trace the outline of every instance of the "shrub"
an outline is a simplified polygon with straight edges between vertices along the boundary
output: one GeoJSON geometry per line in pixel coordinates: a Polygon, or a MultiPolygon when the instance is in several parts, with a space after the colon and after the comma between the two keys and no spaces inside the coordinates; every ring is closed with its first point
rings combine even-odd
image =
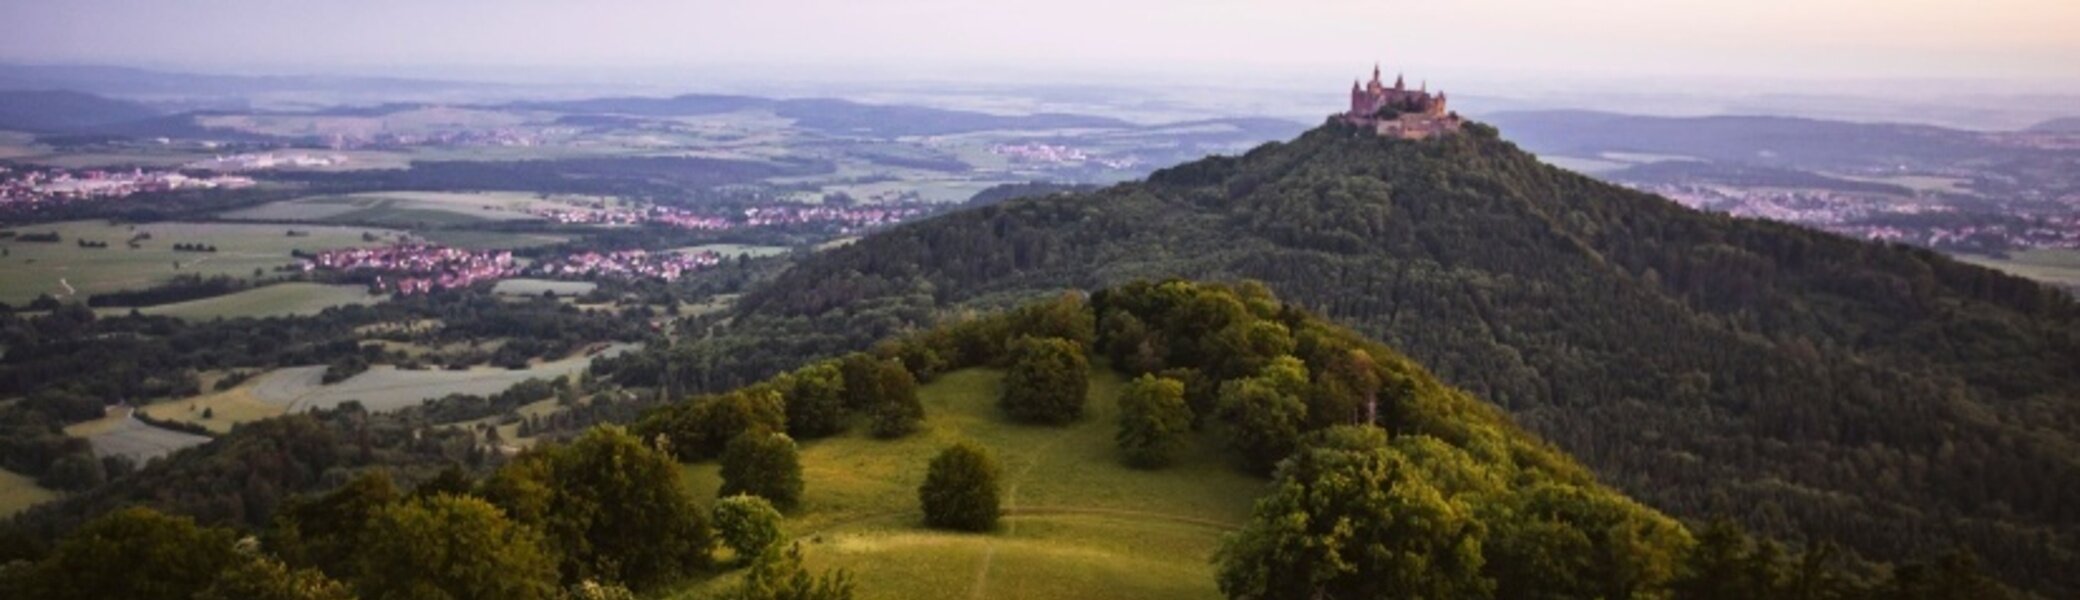
{"type": "Polygon", "coordinates": [[[781,541],[782,533],[780,528],[781,514],[766,499],[746,494],[738,494],[725,497],[718,501],[713,511],[713,519],[718,536],[724,544],[735,552],[739,559],[748,562],[754,560],[781,541]]]}
{"type": "Polygon", "coordinates": [[[926,479],[918,492],[926,522],[930,527],[971,531],[984,531],[994,528],[1000,514],[999,468],[992,457],[983,449],[968,443],[958,443],[943,450],[931,461],[926,479]]]}
{"type": "Polygon", "coordinates": [[[798,452],[794,441],[785,434],[756,430],[738,435],[729,443],[721,458],[721,495],[727,496],[745,494],[761,497],[784,510],[791,510],[799,501],[803,487],[798,452]]]}
{"type": "Polygon", "coordinates": [[[1174,451],[1191,427],[1192,413],[1185,400],[1185,386],[1182,381],[1143,374],[1123,389],[1118,401],[1121,412],[1118,431],[1115,438],[1129,465],[1144,468],[1158,467],[1168,464],[1174,451]]]}

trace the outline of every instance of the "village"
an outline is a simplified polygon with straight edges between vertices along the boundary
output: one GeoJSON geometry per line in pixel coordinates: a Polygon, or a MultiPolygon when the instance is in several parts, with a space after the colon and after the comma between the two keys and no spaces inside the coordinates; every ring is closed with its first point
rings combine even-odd
{"type": "Polygon", "coordinates": [[[829,224],[837,226],[839,234],[849,234],[863,229],[892,224],[927,214],[933,207],[924,203],[908,203],[843,206],[795,204],[791,203],[704,212],[673,207],[655,206],[640,208],[551,208],[532,211],[534,215],[562,224],[615,225],[637,225],[651,223],[683,229],[718,231],[750,227],[779,227],[829,224]]]}
{"type": "Polygon", "coordinates": [[[562,279],[607,278],[673,280],[721,264],[723,256],[715,251],[683,252],[651,252],[639,249],[604,252],[584,251],[524,265],[508,250],[471,250],[417,242],[406,242],[383,247],[338,249],[299,255],[301,271],[374,275],[366,280],[375,292],[410,295],[468,287],[475,284],[528,275],[562,279]]]}
{"type": "Polygon", "coordinates": [[[1896,195],[1814,189],[1753,188],[1691,183],[1631,184],[1634,189],[1661,195],[1693,209],[1793,223],[1859,239],[1889,241],[1946,250],[1975,251],[2013,249],[2080,249],[2080,213],[2069,209],[2080,208],[2080,197],[2066,198],[2068,210],[2036,216],[2007,215],[2003,218],[1986,218],[1957,210],[1954,206],[1929,200],[1904,199],[1896,195]]]}
{"type": "Polygon", "coordinates": [[[0,166],[0,213],[27,213],[74,202],[119,199],[141,193],[196,189],[238,189],[254,186],[254,180],[247,177],[228,175],[196,177],[169,170],[80,170],[56,168],[29,168],[0,166]]]}

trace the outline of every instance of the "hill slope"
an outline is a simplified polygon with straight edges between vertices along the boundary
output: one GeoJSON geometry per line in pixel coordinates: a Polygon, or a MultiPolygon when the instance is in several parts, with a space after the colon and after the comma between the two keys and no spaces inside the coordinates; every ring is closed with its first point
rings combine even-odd
{"type": "Polygon", "coordinates": [[[47,91],[8,90],[0,92],[0,129],[6,129],[42,133],[79,131],[120,123],[140,121],[160,116],[160,112],[144,105],[76,92],[55,90],[47,91]]]}
{"type": "Polygon", "coordinates": [[[1017,200],[911,224],[815,257],[740,303],[738,327],[796,331],[791,348],[771,339],[736,346],[715,364],[773,368],[774,356],[839,352],[963,305],[1001,304],[1060,286],[1093,288],[1133,279],[1171,276],[1260,279],[1289,299],[1402,349],[1449,381],[1501,404],[1522,424],[1580,458],[1618,488],[1682,516],[1729,515],[1778,536],[1812,535],[1839,540],[1869,556],[1896,560],[1963,543],[2010,579],[2056,594],[2080,589],[2080,447],[2080,312],[2063,293],[1924,251],[1862,243],[1785,225],[1710,215],[1541,164],[1482,125],[1457,138],[1428,142],[1393,141],[1329,124],[1286,144],[1269,144],[1240,157],[1211,157],[1096,193],[1017,200]]]}

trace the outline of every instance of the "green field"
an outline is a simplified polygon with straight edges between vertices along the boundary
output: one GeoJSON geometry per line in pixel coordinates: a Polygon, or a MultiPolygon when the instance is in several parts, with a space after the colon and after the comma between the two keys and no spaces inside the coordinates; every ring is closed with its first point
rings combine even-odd
{"type": "Polygon", "coordinates": [[[570,240],[569,236],[548,234],[458,229],[434,229],[414,232],[414,235],[431,243],[473,250],[515,249],[560,244],[570,240]]]}
{"type": "Polygon", "coordinates": [[[34,479],[0,468],[0,518],[8,517],[29,507],[58,497],[57,492],[39,486],[34,479]]]}
{"type": "Polygon", "coordinates": [[[257,381],[251,379],[228,390],[208,393],[186,399],[152,404],[139,409],[155,419],[196,423],[218,434],[229,432],[234,425],[281,415],[285,412],[281,406],[261,401],[252,393],[257,381]]]}
{"type": "Polygon", "coordinates": [[[573,296],[585,294],[597,288],[598,284],[592,282],[552,280],[527,278],[517,278],[498,281],[491,290],[497,294],[531,296],[539,296],[547,291],[559,296],[573,296]]]}
{"type": "Polygon", "coordinates": [[[2012,253],[2006,258],[1992,258],[1970,255],[1958,255],[1961,260],[2001,270],[2013,274],[2071,290],[2080,291],[2080,250],[2060,249],[2037,249],[2012,253]]]}
{"type": "Polygon", "coordinates": [[[271,225],[171,222],[135,225],[114,225],[101,221],[74,221],[8,228],[21,234],[57,232],[63,240],[55,243],[25,242],[15,239],[0,239],[0,296],[0,302],[21,305],[44,293],[65,297],[151,287],[180,274],[222,275],[249,278],[255,269],[270,270],[295,263],[290,251],[379,245],[392,242],[399,233],[382,229],[295,225],[294,230],[308,235],[288,237],[289,226],[271,225]],[[175,243],[197,243],[217,246],[218,253],[179,252],[171,249],[175,243]],[[82,248],[76,244],[79,239],[108,243],[107,248],[82,248]],[[149,233],[152,238],[139,241],[135,250],[124,243],[140,233],[149,233]],[[375,233],[377,240],[364,242],[363,233],[375,233]]]}
{"type": "Polygon", "coordinates": [[[387,365],[379,365],[339,382],[322,384],[325,366],[283,367],[258,376],[250,383],[252,396],[259,401],[278,407],[285,412],[298,412],[314,408],[332,408],[349,401],[359,402],[370,411],[388,411],[419,404],[425,400],[457,393],[479,395],[495,394],[529,378],[552,379],[562,376],[578,377],[595,356],[615,355],[634,346],[626,344],[616,344],[594,356],[581,355],[535,364],[529,368],[516,370],[491,367],[475,367],[463,370],[406,370],[387,365]]]}
{"type": "MultiPolygon", "coordinates": [[[[787,519],[787,533],[802,542],[810,569],[842,567],[855,573],[861,598],[1218,598],[1211,559],[1223,534],[1244,522],[1266,482],[1237,471],[1206,435],[1192,441],[1173,467],[1141,472],[1121,465],[1113,440],[1118,412],[1113,400],[1122,381],[1104,369],[1094,376],[1086,417],[1069,427],[1026,426],[1007,423],[995,406],[1001,371],[973,369],[946,374],[920,390],[929,417],[922,432],[896,441],[876,440],[857,427],[851,433],[802,445],[806,494],[801,508],[787,519]],[[961,439],[987,446],[1003,466],[1006,516],[998,531],[988,534],[948,533],[923,528],[915,494],[930,459],[941,448],[961,439]]],[[[720,485],[717,464],[687,465],[687,485],[699,501],[710,502],[720,485]]],[[[690,599],[732,583],[734,572],[691,587],[680,596],[690,599]]]]}
{"type": "Polygon", "coordinates": [[[508,192],[457,193],[449,192],[416,192],[404,191],[357,194],[313,196],[269,203],[222,214],[227,219],[252,221],[346,223],[401,227],[443,226],[489,222],[540,219],[528,211],[541,208],[565,208],[569,204],[543,199],[532,193],[508,192]]]}
{"type": "MultiPolygon", "coordinates": [[[[352,305],[369,305],[383,301],[386,296],[369,294],[366,287],[358,285],[333,285],[303,282],[286,282],[242,291],[226,295],[183,302],[138,308],[142,314],[171,316],[189,320],[208,320],[217,318],[303,316],[316,314],[330,307],[352,305]]],[[[130,308],[111,307],[96,310],[103,315],[128,314],[130,308]]]]}
{"type": "Polygon", "coordinates": [[[674,249],[675,252],[688,253],[695,253],[711,251],[719,254],[726,258],[733,258],[739,255],[749,255],[755,258],[785,254],[790,251],[790,248],[779,246],[768,246],[737,244],[707,244],[674,249]]]}

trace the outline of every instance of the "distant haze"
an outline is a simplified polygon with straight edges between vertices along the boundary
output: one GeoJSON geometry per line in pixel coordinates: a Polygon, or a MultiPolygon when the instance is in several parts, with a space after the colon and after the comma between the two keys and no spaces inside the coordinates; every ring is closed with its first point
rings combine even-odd
{"type": "Polygon", "coordinates": [[[1341,68],[1378,57],[1411,69],[1552,72],[1613,76],[1646,75],[1896,78],[1986,78],[2055,81],[2080,79],[2080,3],[2072,0],[1472,0],[1406,2],[1387,0],[1017,0],[773,0],[749,1],[597,0],[571,3],[529,0],[66,0],[59,2],[11,1],[0,7],[0,57],[12,62],[97,63],[216,69],[376,72],[387,68],[594,67],[665,67],[728,64],[829,64],[881,69],[893,74],[980,73],[986,68],[1145,71],[1174,67],[1202,73],[1216,66],[1251,74],[1277,70],[1341,68]]]}

